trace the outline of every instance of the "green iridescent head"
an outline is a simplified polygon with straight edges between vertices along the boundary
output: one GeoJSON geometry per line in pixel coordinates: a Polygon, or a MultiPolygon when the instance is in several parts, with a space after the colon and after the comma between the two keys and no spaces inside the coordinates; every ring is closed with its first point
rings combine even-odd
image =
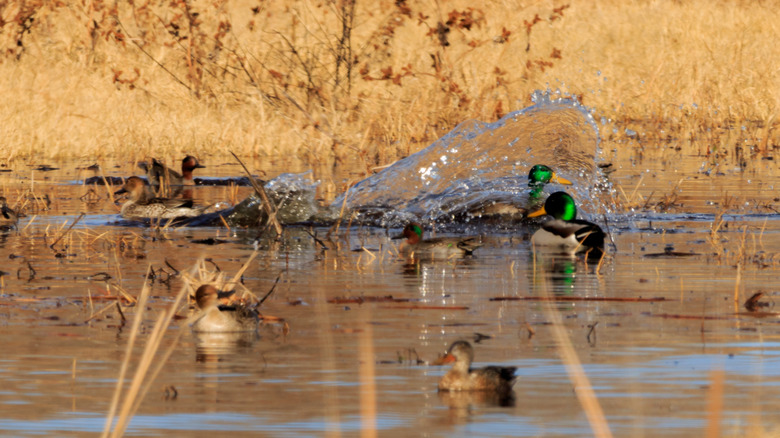
{"type": "Polygon", "coordinates": [[[405,238],[407,243],[413,245],[421,241],[422,241],[423,231],[422,227],[418,223],[412,222],[407,224],[400,235],[393,237],[395,239],[400,239],[405,238]]]}
{"type": "Polygon", "coordinates": [[[529,187],[541,187],[545,184],[552,182],[556,182],[560,184],[572,185],[570,181],[558,176],[549,166],[538,164],[532,167],[528,175],[528,183],[529,187]]]}
{"type": "Polygon", "coordinates": [[[568,194],[564,192],[555,192],[548,197],[543,208],[535,212],[528,215],[529,218],[541,216],[546,214],[552,216],[556,219],[567,221],[575,220],[577,213],[577,209],[574,199],[568,194]]]}

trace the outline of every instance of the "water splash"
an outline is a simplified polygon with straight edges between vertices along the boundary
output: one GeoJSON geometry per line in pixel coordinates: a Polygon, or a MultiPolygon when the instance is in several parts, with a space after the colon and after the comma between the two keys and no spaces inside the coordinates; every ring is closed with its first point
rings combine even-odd
{"type": "Polygon", "coordinates": [[[598,127],[589,111],[575,100],[559,97],[551,92],[536,92],[533,97],[534,105],[512,113],[493,123],[470,120],[464,122],[425,149],[397,162],[387,169],[360,182],[333,202],[332,208],[340,208],[345,201],[348,208],[361,214],[363,219],[383,225],[397,226],[409,220],[448,222],[458,213],[488,202],[523,202],[527,192],[527,173],[534,164],[545,164],[574,183],[574,188],[567,188],[587,210],[590,198],[590,188],[595,185],[599,173],[596,164],[599,145],[598,127]]]}

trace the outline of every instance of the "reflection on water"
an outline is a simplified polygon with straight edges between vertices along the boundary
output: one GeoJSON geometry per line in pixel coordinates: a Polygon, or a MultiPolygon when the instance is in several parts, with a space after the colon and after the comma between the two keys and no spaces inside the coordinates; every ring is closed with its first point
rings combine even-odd
{"type": "MultiPolygon", "coordinates": [[[[386,249],[393,244],[382,229],[353,229],[322,250],[307,233],[292,229],[277,245],[265,245],[244,275],[244,285],[259,294],[267,292],[281,271],[283,277],[262,312],[283,317],[291,324],[289,334],[267,326],[250,336],[185,334],[130,426],[128,434],[206,436],[218,431],[296,435],[353,434],[365,428],[365,335],[372,344],[374,411],[371,423],[379,432],[407,435],[587,435],[591,432],[560,358],[545,308],[556,308],[616,436],[696,433],[708,423],[713,370],[725,371],[721,424],[736,435],[779,430],[774,416],[780,396],[780,357],[776,335],[780,329],[775,318],[752,318],[734,304],[735,270],[713,256],[709,221],[665,221],[658,217],[650,229],[643,223],[629,224],[614,236],[618,250],[600,268],[571,257],[533,255],[528,241],[495,235],[470,258],[420,261],[412,264],[386,249]],[[456,338],[475,339],[480,332],[476,367],[491,364],[519,367],[514,400],[496,400],[492,394],[437,394],[436,384],[447,369],[410,361],[410,350],[429,363],[456,338]],[[645,258],[644,254],[660,252],[671,243],[678,250],[703,254],[696,257],[645,258]],[[546,293],[564,298],[589,298],[556,302],[490,299],[541,297],[546,293]],[[660,233],[653,230],[684,228],[684,233],[660,233]],[[372,257],[351,248],[374,248],[372,257]],[[165,392],[173,387],[175,399],[165,392]]],[[[94,226],[68,243],[68,257],[59,257],[45,244],[43,224],[8,234],[3,248],[6,274],[0,298],[0,328],[3,338],[0,432],[11,435],[34,434],[77,435],[101,431],[128,335],[112,300],[119,285],[134,295],[142,286],[147,266],[186,268],[205,255],[225,273],[235,273],[253,251],[255,235],[214,229],[173,229],[161,234],[148,229],[94,226]],[[215,246],[190,243],[219,234],[227,243],[215,246]],[[107,272],[112,279],[90,280],[98,272],[107,272]],[[97,234],[110,236],[105,243],[92,240],[97,234]],[[30,277],[28,261],[37,274],[30,277]]],[[[745,267],[738,282],[743,297],[775,280],[773,270],[745,267]]],[[[160,312],[171,300],[182,279],[174,275],[168,284],[152,280],[151,313],[160,312]]],[[[780,223],[767,220],[761,251],[777,254],[780,223]]],[[[721,237],[734,240],[743,234],[738,229],[724,232],[721,237]]],[[[149,335],[151,316],[140,336],[149,335]]]]}
{"type": "MultiPolygon", "coordinates": [[[[80,179],[71,165],[34,184],[36,193],[50,194],[51,206],[31,208],[16,230],[0,233],[0,335],[4,344],[0,360],[0,435],[80,436],[102,430],[135,314],[131,301],[147,283],[152,291],[140,336],[142,349],[158,314],[170,304],[188,269],[203,257],[210,268],[234,276],[257,247],[258,254],[239,281],[262,297],[282,274],[276,289],[260,311],[286,319],[289,331],[270,325],[251,335],[197,335],[187,329],[130,425],[129,435],[210,436],[223,430],[246,435],[355,435],[373,426],[383,435],[526,436],[588,436],[592,432],[568,376],[551,325],[549,309],[557,311],[615,436],[697,436],[712,420],[720,423],[724,436],[773,435],[780,431],[776,413],[780,396],[780,325],[774,313],[757,317],[743,309],[742,301],[759,289],[774,301],[780,230],[772,188],[778,183],[770,163],[761,162],[753,169],[709,174],[692,172],[679,176],[658,162],[641,161],[643,169],[629,167],[630,159],[621,159],[609,179],[618,188],[613,198],[626,210],[605,217],[594,215],[614,239],[602,266],[566,256],[532,252],[526,228],[477,229],[485,244],[468,257],[406,260],[389,237],[401,230],[341,225],[341,230],[313,229],[319,243],[303,227],[290,227],[278,242],[253,229],[216,227],[151,229],[119,221],[116,207],[102,190],[85,199],[90,187],[61,183],[80,179]],[[479,341],[476,367],[491,364],[518,367],[513,404],[486,394],[437,394],[436,385],[446,369],[427,364],[459,338],[479,341]],[[714,391],[718,371],[724,372],[722,394],[714,391]],[[89,213],[71,231],[67,230],[82,210],[89,213]],[[712,399],[722,400],[722,411],[713,412],[712,399]],[[739,193],[739,203],[725,193],[739,193]]],[[[201,203],[246,199],[251,188],[193,187],[193,197],[201,203]]],[[[30,203],[28,171],[0,175],[9,202],[30,203]]],[[[677,156],[667,161],[688,166],[698,158],[677,156]]],[[[161,349],[174,342],[176,326],[166,334],[161,349]]]]}

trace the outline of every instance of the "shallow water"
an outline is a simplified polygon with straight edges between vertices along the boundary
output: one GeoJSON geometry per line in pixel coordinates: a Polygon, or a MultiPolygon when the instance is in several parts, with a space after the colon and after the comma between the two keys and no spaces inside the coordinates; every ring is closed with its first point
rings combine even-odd
{"type": "MultiPolygon", "coordinates": [[[[780,398],[780,329],[773,305],[760,314],[747,312],[741,303],[757,289],[768,293],[765,302],[774,303],[780,228],[772,189],[778,182],[774,161],[760,161],[748,168],[712,166],[708,159],[664,152],[663,157],[638,158],[628,149],[604,152],[617,170],[609,175],[618,207],[606,204],[585,213],[607,226],[613,239],[603,266],[563,256],[533,255],[525,229],[479,229],[486,243],[471,258],[410,261],[400,258],[390,237],[400,230],[342,225],[328,240],[326,227],[312,230],[329,246],[324,252],[303,227],[290,227],[280,243],[258,236],[258,231],[218,227],[153,229],[120,221],[104,187],[95,188],[96,201],[87,203],[89,188],[76,183],[91,174],[69,163],[56,171],[40,173],[21,168],[0,176],[8,200],[49,194],[51,209],[30,209],[18,229],[0,235],[0,259],[5,261],[0,292],[0,334],[3,340],[0,435],[82,436],[102,431],[136,311],[125,306],[126,324],[114,305],[121,289],[136,297],[147,280],[151,285],[151,299],[130,367],[133,372],[156,319],[184,284],[183,274],[205,256],[207,268],[233,276],[257,249],[258,253],[242,277],[246,287],[262,296],[282,277],[261,311],[289,323],[263,325],[257,337],[195,336],[180,318],[166,332],[161,350],[173,345],[173,353],[128,428],[128,436],[212,436],[215,430],[244,435],[351,436],[372,431],[403,436],[590,436],[591,427],[572,386],[551,321],[556,311],[615,436],[689,436],[717,424],[722,436],[775,435],[780,429],[776,413],[780,398]],[[456,338],[475,340],[478,333],[487,336],[475,345],[477,363],[518,366],[514,406],[504,406],[482,394],[438,394],[435,385],[447,369],[429,365],[456,338]],[[82,211],[87,213],[64,238],[49,248],[82,211]],[[664,205],[653,204],[677,190],[679,194],[664,205]],[[208,239],[223,241],[213,246],[194,242],[208,239]],[[144,280],[149,266],[155,271],[154,279],[144,280]]],[[[194,187],[192,196],[200,202],[241,200],[250,188],[194,187]]],[[[237,176],[238,169],[213,167],[204,176],[237,176]]],[[[119,167],[110,173],[120,175],[133,171],[119,167]]],[[[314,174],[313,179],[342,177],[314,174]]]]}

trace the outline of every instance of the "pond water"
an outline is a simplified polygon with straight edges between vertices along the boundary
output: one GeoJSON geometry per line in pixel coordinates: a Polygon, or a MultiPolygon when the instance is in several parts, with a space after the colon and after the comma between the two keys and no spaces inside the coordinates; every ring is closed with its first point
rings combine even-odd
{"type": "MultiPolygon", "coordinates": [[[[0,361],[0,434],[12,436],[44,435],[77,436],[97,434],[103,430],[137,310],[123,306],[124,324],[115,304],[123,292],[137,298],[145,283],[150,284],[150,298],[126,379],[128,383],[157,317],[172,303],[191,268],[204,258],[206,269],[232,277],[255,255],[241,278],[245,287],[262,297],[280,280],[260,310],[287,322],[263,324],[256,337],[196,336],[180,318],[164,334],[160,351],[174,349],[127,429],[128,436],[210,436],[219,431],[237,435],[320,436],[388,435],[415,436],[588,436],[592,428],[561,354],[568,344],[577,357],[614,436],[686,436],[711,430],[722,436],[773,436],[780,432],[780,326],[775,307],[780,225],[773,188],[778,181],[774,160],[758,160],[748,168],[713,163],[711,158],[686,156],[675,150],[641,158],[636,146],[601,147],[616,171],[609,175],[614,202],[589,211],[611,234],[607,257],[601,265],[558,255],[532,253],[526,228],[470,228],[483,236],[484,246],[467,258],[407,260],[399,256],[392,236],[401,229],[342,224],[338,231],[322,227],[311,230],[329,247],[324,251],[303,226],[289,227],[279,242],[250,229],[217,227],[155,229],[121,221],[104,188],[78,184],[95,172],[76,169],[78,163],[59,163],[60,170],[42,172],[20,167],[0,176],[8,201],[49,195],[49,209],[30,204],[18,227],[1,235],[0,335],[4,344],[0,361]],[[477,364],[517,366],[514,404],[505,407],[484,394],[439,394],[435,386],[447,368],[430,365],[457,338],[473,341],[477,364]],[[769,306],[756,313],[745,310],[742,302],[761,289],[769,306]],[[88,214],[57,242],[82,211],[88,214]]],[[[241,200],[252,191],[247,187],[193,187],[193,197],[200,202],[241,200]]],[[[236,165],[203,168],[202,176],[241,175],[236,165]]],[[[113,176],[135,173],[125,162],[120,168],[106,167],[113,176]]],[[[186,304],[177,314],[187,316],[186,304]]]]}

